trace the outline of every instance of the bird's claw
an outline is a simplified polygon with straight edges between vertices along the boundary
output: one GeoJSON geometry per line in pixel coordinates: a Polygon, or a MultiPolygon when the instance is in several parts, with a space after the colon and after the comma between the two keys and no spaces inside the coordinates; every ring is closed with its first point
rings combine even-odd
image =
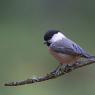
{"type": "Polygon", "coordinates": [[[52,72],[50,73],[56,76],[61,74],[64,73],[65,66],[61,64],[62,65],[60,65],[52,72]]]}

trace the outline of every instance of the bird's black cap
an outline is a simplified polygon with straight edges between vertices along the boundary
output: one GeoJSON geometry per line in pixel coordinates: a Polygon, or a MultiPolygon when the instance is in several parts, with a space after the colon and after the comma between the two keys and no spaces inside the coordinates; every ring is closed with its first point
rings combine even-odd
{"type": "Polygon", "coordinates": [[[51,39],[53,35],[59,32],[59,30],[49,30],[45,33],[44,38],[44,40],[47,41],[51,39]]]}

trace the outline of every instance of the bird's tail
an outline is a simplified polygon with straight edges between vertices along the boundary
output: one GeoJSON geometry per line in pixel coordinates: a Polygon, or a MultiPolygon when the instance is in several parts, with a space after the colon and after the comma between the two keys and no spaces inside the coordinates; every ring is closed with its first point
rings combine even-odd
{"type": "Polygon", "coordinates": [[[95,56],[91,56],[87,58],[90,59],[88,60],[95,61],[95,56]]]}

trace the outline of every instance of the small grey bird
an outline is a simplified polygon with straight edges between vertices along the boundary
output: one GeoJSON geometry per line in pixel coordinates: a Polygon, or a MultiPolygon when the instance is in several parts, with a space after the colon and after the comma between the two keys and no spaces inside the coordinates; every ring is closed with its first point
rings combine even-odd
{"type": "Polygon", "coordinates": [[[85,58],[91,60],[95,60],[95,57],[89,54],[82,48],[74,42],[65,36],[63,32],[62,34],[59,30],[49,30],[45,33],[44,38],[45,43],[48,47],[48,49],[53,56],[62,64],[73,64],[81,58],[85,58]]]}

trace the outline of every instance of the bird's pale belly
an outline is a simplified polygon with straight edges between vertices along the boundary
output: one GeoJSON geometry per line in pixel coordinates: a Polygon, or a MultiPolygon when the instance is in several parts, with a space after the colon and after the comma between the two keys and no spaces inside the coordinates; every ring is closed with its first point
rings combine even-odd
{"type": "Polygon", "coordinates": [[[72,64],[76,62],[80,57],[79,56],[75,56],[64,54],[54,52],[54,51],[49,48],[50,53],[62,64],[72,64]]]}

